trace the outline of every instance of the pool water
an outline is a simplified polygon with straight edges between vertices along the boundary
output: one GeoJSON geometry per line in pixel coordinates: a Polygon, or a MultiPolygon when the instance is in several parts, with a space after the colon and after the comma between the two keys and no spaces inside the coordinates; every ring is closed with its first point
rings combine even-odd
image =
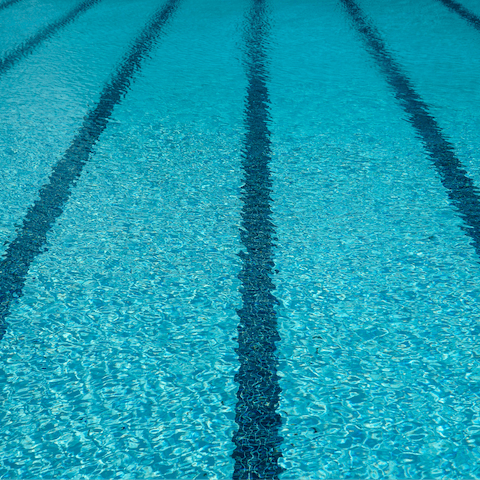
{"type": "Polygon", "coordinates": [[[480,40],[480,7],[475,0],[297,0],[13,0],[0,1],[0,192],[0,331],[0,477],[24,479],[268,478],[293,479],[471,479],[480,477],[480,182],[479,132],[480,70],[476,57],[480,40]]]}

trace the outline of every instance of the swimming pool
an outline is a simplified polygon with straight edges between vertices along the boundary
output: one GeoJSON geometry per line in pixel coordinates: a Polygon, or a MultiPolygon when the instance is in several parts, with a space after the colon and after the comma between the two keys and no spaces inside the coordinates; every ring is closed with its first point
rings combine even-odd
{"type": "Polygon", "coordinates": [[[323,0],[233,0],[227,3],[216,0],[3,0],[0,4],[0,105],[1,243],[0,312],[2,319],[0,350],[1,417],[0,470],[1,478],[279,478],[283,479],[474,478],[480,477],[480,394],[479,333],[480,178],[478,112],[480,70],[475,60],[480,40],[480,8],[475,0],[323,0]]]}

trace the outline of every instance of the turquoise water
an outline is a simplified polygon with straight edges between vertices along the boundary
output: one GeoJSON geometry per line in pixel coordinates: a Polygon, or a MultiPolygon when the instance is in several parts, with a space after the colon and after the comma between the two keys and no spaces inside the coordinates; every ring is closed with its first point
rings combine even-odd
{"type": "MultiPolygon", "coordinates": [[[[340,1],[180,0],[141,61],[89,153],[88,159],[51,225],[42,231],[42,216],[35,216],[31,235],[46,238],[28,266],[23,285],[10,294],[9,278],[1,286],[5,331],[0,344],[0,478],[40,478],[170,478],[392,479],[479,478],[480,472],[479,258],[466,220],[452,200],[421,138],[340,1]],[[248,376],[240,372],[242,345],[238,330],[247,301],[245,289],[264,292],[266,276],[273,282],[277,367],[270,361],[248,376]],[[279,388],[279,400],[270,399],[282,424],[260,426],[240,457],[235,453],[235,434],[246,420],[238,415],[239,387],[248,389],[260,411],[267,400],[255,391],[255,379],[268,370],[279,388]],[[274,266],[253,262],[266,270],[245,279],[245,232],[255,238],[254,220],[261,217],[272,223],[273,239],[256,238],[260,249],[272,245],[274,266]],[[248,184],[247,143],[256,144],[263,126],[268,173],[248,184]],[[270,209],[248,211],[244,195],[263,184],[270,209]],[[281,439],[276,473],[269,475],[274,461],[255,454],[278,433],[281,439]],[[257,106],[248,101],[252,85],[269,90],[257,106]],[[266,114],[263,125],[246,121],[254,109],[266,114]],[[260,62],[259,74],[248,68],[260,62]]],[[[26,252],[9,253],[58,161],[64,156],[144,28],[166,1],[100,0],[0,73],[0,204],[1,255],[14,261],[15,283],[26,252]]],[[[480,186],[478,116],[480,70],[476,61],[480,32],[437,0],[358,0],[360,8],[429,109],[473,183],[480,186]]],[[[68,13],[79,2],[22,0],[0,11],[0,51],[3,58],[37,32],[68,13]]],[[[476,1],[462,0],[462,5],[480,17],[476,1]]]]}

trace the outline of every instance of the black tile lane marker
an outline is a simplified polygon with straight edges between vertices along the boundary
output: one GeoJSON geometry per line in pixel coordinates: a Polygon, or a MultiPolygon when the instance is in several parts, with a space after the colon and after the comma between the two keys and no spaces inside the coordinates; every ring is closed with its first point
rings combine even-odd
{"type": "Polygon", "coordinates": [[[442,3],[447,7],[465,19],[470,23],[477,29],[480,30],[480,17],[471,12],[466,8],[462,5],[453,0],[438,0],[442,3]]]}
{"type": "Polygon", "coordinates": [[[436,169],[451,202],[456,208],[463,221],[462,229],[473,240],[472,244],[476,252],[480,257],[480,195],[471,178],[467,177],[467,172],[455,154],[453,145],[446,139],[435,119],[429,112],[429,107],[415,91],[409,79],[389,53],[377,29],[367,22],[365,15],[354,0],[340,0],[351,18],[353,25],[364,41],[369,52],[373,57],[394,92],[395,96],[409,117],[411,123],[415,129],[436,169]]]}
{"type": "Polygon", "coordinates": [[[71,23],[80,15],[85,12],[101,0],[87,0],[78,4],[60,18],[42,28],[35,34],[7,53],[0,61],[0,76],[17,64],[21,60],[31,53],[45,41],[52,37],[59,31],[71,23]]]}
{"type": "Polygon", "coordinates": [[[0,4],[0,11],[9,7],[24,0],[6,0],[5,2],[1,3],[0,4]]]}
{"type": "Polygon", "coordinates": [[[242,267],[239,277],[241,284],[242,306],[238,313],[239,318],[237,351],[240,366],[234,380],[238,383],[236,414],[238,430],[232,438],[236,447],[232,455],[235,461],[233,479],[254,479],[261,478],[276,479],[283,470],[278,464],[282,439],[279,435],[281,419],[277,412],[280,390],[277,373],[276,342],[280,339],[277,329],[275,306],[278,302],[273,294],[275,287],[272,281],[274,267],[273,254],[273,243],[275,228],[272,222],[271,200],[270,196],[272,182],[269,164],[271,160],[271,144],[269,126],[269,95],[267,87],[267,59],[265,49],[269,28],[265,0],[253,0],[253,5],[247,17],[246,34],[246,66],[248,81],[245,109],[245,139],[242,154],[242,167],[244,175],[241,197],[243,205],[241,215],[241,239],[244,249],[240,254],[242,267]]]}
{"type": "Polygon", "coordinates": [[[29,208],[15,239],[9,244],[0,263],[0,340],[3,336],[6,328],[6,319],[12,302],[21,295],[29,268],[34,259],[44,251],[47,234],[63,211],[64,206],[71,194],[72,187],[76,182],[89,158],[95,144],[107,125],[114,108],[122,99],[128,91],[133,76],[141,67],[141,63],[152,48],[163,27],[177,8],[180,0],[169,0],[152,18],[131,46],[129,51],[108,83],[104,87],[97,105],[87,114],[81,127],[66,152],[54,167],[48,181],[39,191],[39,198],[29,208]]]}

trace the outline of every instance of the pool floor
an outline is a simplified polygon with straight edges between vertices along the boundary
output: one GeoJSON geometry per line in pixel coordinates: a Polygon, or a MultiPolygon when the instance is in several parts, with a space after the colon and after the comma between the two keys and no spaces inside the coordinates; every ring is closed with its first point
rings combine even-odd
{"type": "Polygon", "coordinates": [[[480,65],[476,60],[480,43],[480,5],[474,0],[231,0],[0,0],[0,205],[0,478],[39,479],[464,479],[480,478],[480,181],[479,133],[480,65]]]}

